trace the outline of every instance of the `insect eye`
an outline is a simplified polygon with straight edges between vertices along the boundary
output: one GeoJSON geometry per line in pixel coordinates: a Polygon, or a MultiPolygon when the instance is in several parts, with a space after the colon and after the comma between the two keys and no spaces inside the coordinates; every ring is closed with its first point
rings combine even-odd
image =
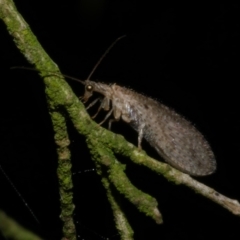
{"type": "Polygon", "coordinates": [[[87,85],[86,88],[86,90],[91,91],[93,90],[93,86],[91,85],[87,85]]]}

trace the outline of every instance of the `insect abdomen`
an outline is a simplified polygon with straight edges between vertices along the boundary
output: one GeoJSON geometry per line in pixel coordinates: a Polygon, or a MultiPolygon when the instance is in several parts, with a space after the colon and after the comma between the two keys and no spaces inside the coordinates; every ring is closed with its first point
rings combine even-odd
{"type": "Polygon", "coordinates": [[[164,160],[176,168],[191,175],[200,176],[208,175],[214,172],[216,168],[216,163],[214,155],[208,143],[200,132],[188,121],[174,111],[152,99],[124,88],[119,87],[118,91],[121,96],[122,101],[121,108],[122,113],[126,114],[127,111],[130,120],[130,124],[139,134],[139,128],[143,127],[143,136],[157,151],[164,160]]]}

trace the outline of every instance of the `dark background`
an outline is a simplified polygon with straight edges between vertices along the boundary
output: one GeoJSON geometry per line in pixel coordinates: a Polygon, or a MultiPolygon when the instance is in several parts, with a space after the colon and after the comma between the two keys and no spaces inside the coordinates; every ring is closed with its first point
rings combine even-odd
{"type": "MultiPolygon", "coordinates": [[[[200,3],[182,4],[167,4],[157,1],[93,1],[87,0],[77,1],[15,0],[16,5],[44,48],[64,73],[81,79],[85,79],[102,54],[116,38],[126,33],[127,37],[118,42],[101,64],[91,79],[109,83],[117,83],[154,98],[171,107],[191,121],[204,135],[210,143],[216,156],[218,167],[213,175],[198,179],[202,182],[231,198],[240,199],[239,150],[239,74],[239,8],[239,3],[233,4],[200,5],[200,3]]],[[[0,164],[39,220],[38,224],[0,170],[0,208],[24,226],[34,231],[46,239],[61,239],[61,223],[59,219],[59,199],[56,173],[57,161],[51,123],[47,108],[42,81],[35,72],[19,70],[8,70],[13,66],[30,66],[15,46],[2,21],[0,27],[0,48],[1,74],[0,91],[1,114],[0,121],[1,151],[0,164]]],[[[239,239],[240,218],[183,186],[176,186],[146,169],[134,165],[125,159],[121,160],[127,164],[126,173],[137,187],[157,198],[165,223],[159,226],[139,212],[122,197],[122,203],[134,231],[136,240],[145,239],[210,239],[214,238],[239,239]]],[[[75,218],[77,223],[79,239],[119,239],[103,187],[96,172],[87,170],[94,168],[87,150],[84,138],[77,134],[69,122],[73,154],[73,172],[82,172],[73,175],[74,185],[74,199],[76,206],[75,218]]],[[[137,144],[137,135],[126,123],[115,123],[112,130],[123,135],[132,143],[137,144]]],[[[83,95],[83,85],[68,80],[77,95],[83,95]]],[[[144,143],[144,149],[152,156],[159,159],[154,150],[144,143]]]]}

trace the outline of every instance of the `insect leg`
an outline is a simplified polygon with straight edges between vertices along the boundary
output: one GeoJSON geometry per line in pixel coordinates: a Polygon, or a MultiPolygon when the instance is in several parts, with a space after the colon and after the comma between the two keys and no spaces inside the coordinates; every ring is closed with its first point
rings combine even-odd
{"type": "Polygon", "coordinates": [[[144,123],[143,125],[142,123],[139,127],[138,132],[138,149],[141,150],[142,149],[141,144],[143,136],[144,123]]]}
{"type": "Polygon", "coordinates": [[[110,119],[108,125],[108,130],[111,130],[111,124],[114,122],[116,122],[120,120],[118,119],[110,119]]]}
{"type": "MultiPolygon", "coordinates": [[[[112,108],[108,113],[104,119],[99,125],[100,125],[106,121],[112,113],[113,112],[114,119],[112,119],[109,121],[109,125],[108,126],[110,130],[111,126],[111,123],[114,121],[118,121],[120,119],[122,112],[116,107],[114,103],[112,103],[112,108]]],[[[109,105],[110,101],[108,98],[103,99],[107,102],[104,103],[106,104],[103,108],[105,109],[103,110],[107,110],[109,109],[109,105]]]]}
{"type": "Polygon", "coordinates": [[[99,125],[101,125],[109,118],[113,111],[113,108],[112,108],[105,117],[102,122],[99,123],[99,125]]]}
{"type": "MultiPolygon", "coordinates": [[[[93,119],[97,116],[101,109],[105,109],[103,110],[108,111],[110,107],[110,103],[109,99],[105,97],[102,101],[98,109],[96,114],[93,116],[92,115],[92,119],[93,119]]],[[[94,103],[95,105],[95,101],[96,101],[95,99],[94,103]]]]}
{"type": "Polygon", "coordinates": [[[88,105],[89,106],[85,108],[88,109],[95,105],[97,102],[97,100],[98,102],[100,98],[98,98],[96,99],[88,105]]]}
{"type": "Polygon", "coordinates": [[[115,122],[119,121],[121,116],[123,116],[122,113],[122,111],[121,111],[116,107],[114,103],[113,104],[113,114],[114,118],[109,120],[108,128],[110,131],[112,123],[115,122]]]}

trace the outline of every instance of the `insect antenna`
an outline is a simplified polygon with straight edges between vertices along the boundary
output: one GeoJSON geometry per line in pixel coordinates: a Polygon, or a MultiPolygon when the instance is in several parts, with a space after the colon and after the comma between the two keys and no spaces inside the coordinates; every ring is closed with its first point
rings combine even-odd
{"type": "Polygon", "coordinates": [[[109,52],[118,41],[127,36],[125,35],[124,35],[120,37],[115,40],[108,48],[101,57],[96,64],[92,70],[87,78],[87,80],[90,80],[91,77],[97,68],[104,58],[109,52]]]}
{"type": "MultiPolygon", "coordinates": [[[[101,57],[96,64],[92,70],[87,78],[87,80],[90,80],[91,77],[97,68],[104,58],[109,52],[118,41],[127,36],[125,35],[123,35],[115,40],[108,48],[101,57]]],[[[85,85],[85,81],[79,79],[65,74],[59,74],[54,72],[50,72],[48,73],[50,74],[43,77],[53,76],[62,77],[62,76],[68,79],[82,83],[84,85],[85,85]]],[[[15,66],[10,68],[11,69],[20,69],[34,71],[38,71],[38,70],[33,68],[22,66],[15,66]]]]}
{"type": "MultiPolygon", "coordinates": [[[[71,76],[64,74],[60,74],[53,72],[49,72],[49,74],[44,76],[44,77],[48,77],[53,76],[62,77],[62,76],[68,79],[76,81],[82,83],[84,85],[85,85],[85,81],[81,80],[77,78],[75,78],[71,76]]],[[[33,68],[22,66],[15,66],[10,68],[11,69],[20,69],[34,71],[38,72],[38,70],[33,68]]]]}

